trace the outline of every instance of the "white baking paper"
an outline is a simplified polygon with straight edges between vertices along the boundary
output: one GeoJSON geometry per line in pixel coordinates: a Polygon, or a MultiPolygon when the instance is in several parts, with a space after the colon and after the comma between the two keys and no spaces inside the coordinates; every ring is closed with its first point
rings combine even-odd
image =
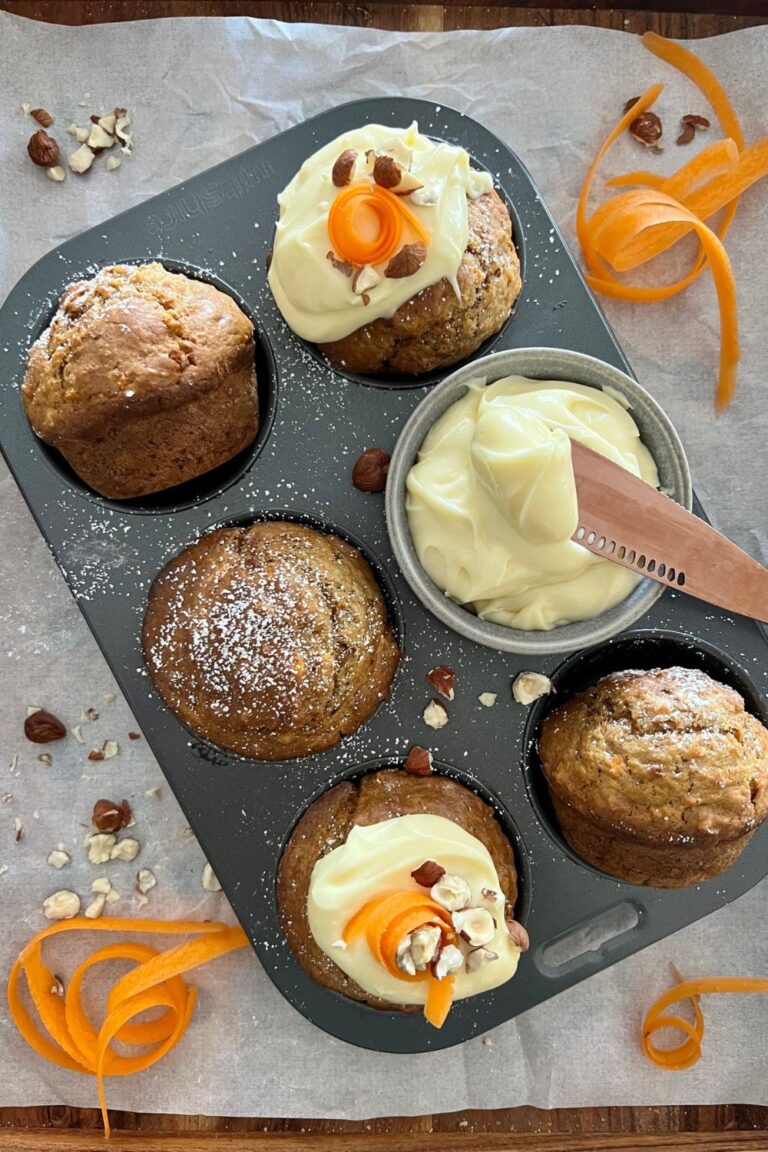
{"type": "MultiPolygon", "coordinates": [[[[0,12],[0,298],[38,257],[70,236],[337,102],[401,93],[454,106],[481,121],[506,141],[527,163],[571,242],[579,181],[600,140],[626,100],[659,79],[668,85],[658,105],[671,139],[681,113],[708,113],[698,93],[626,33],[571,27],[413,35],[232,19],[169,20],[74,28],[45,26],[0,12]],[[23,101],[52,110],[59,127],[117,103],[133,110],[136,152],[116,173],[99,170],[54,186],[28,161],[24,145],[35,125],[20,111],[23,101]]],[[[540,1107],[738,1102],[768,1103],[765,1062],[768,998],[709,1000],[705,1058],[686,1074],[668,1075],[646,1064],[637,1045],[642,1010],[667,983],[670,958],[687,974],[765,974],[768,883],[736,903],[507,1024],[481,1040],[436,1055],[392,1056],[357,1050],[318,1031],[282,1000],[249,951],[230,956],[194,974],[201,1002],[190,1033],[161,1066],[136,1078],[109,1082],[109,1101],[119,1109],[237,1115],[355,1118],[528,1104],[540,1107]]],[[[57,887],[75,887],[84,897],[96,872],[85,860],[82,839],[94,796],[132,799],[143,864],[156,870],[159,885],[151,894],[151,915],[231,917],[224,896],[204,893],[199,881],[204,859],[144,742],[126,739],[134,723],[120,700],[111,706],[102,697],[116,686],[16,488],[3,468],[0,484],[0,654],[0,794],[13,794],[0,808],[1,973],[21,946],[43,923],[41,901],[57,887]],[[86,744],[52,745],[53,766],[42,765],[20,731],[29,705],[47,705],[73,725],[87,706],[99,710],[100,720],[83,724],[86,744]],[[88,763],[84,751],[108,738],[119,741],[120,754],[110,762],[88,763]],[[73,863],[58,874],[45,864],[47,853],[60,842],[72,853],[73,863]],[[23,840],[14,842],[14,817],[22,821],[23,840]],[[160,799],[144,792],[160,785],[160,799]]],[[[727,242],[739,286],[743,350],[738,396],[726,416],[713,415],[719,327],[712,284],[706,276],[685,294],[659,307],[605,301],[604,308],[640,379],[664,405],[685,440],[697,489],[717,525],[765,562],[768,325],[766,321],[768,191],[764,185],[746,194],[727,242]]],[[[768,133],[768,27],[697,42],[696,51],[722,78],[752,140],[768,133]]],[[[91,1080],[47,1065],[20,1041],[0,1004],[0,1105],[96,1104],[91,1080]]],[[[626,139],[609,159],[605,173],[650,164],[669,171],[688,155],[670,142],[661,158],[648,157],[626,139]]],[[[114,910],[135,914],[134,865],[114,863],[105,869],[124,898],[114,910]]],[[[56,955],[66,970],[71,962],[64,947],[56,955]]]]}

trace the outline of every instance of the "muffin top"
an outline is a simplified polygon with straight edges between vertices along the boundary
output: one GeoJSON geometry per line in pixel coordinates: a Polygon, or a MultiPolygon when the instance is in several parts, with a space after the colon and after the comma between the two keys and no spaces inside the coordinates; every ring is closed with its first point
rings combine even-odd
{"type": "Polygon", "coordinates": [[[768,731],[757,718],[746,712],[741,695],[698,670],[676,667],[643,671],[625,671],[609,675],[550,714],[543,723],[539,741],[540,760],[548,783],[559,799],[596,824],[646,842],[713,842],[735,839],[757,825],[768,815],[768,731]]]}
{"type": "Polygon", "coordinates": [[[268,277],[277,305],[292,330],[304,339],[322,344],[337,341],[379,318],[392,316],[402,305],[430,285],[446,280],[460,299],[457,275],[469,237],[468,200],[492,192],[492,176],[472,168],[465,149],[428,138],[414,122],[407,129],[368,123],[340,135],[309,157],[278,197],[280,211],[268,277]]]}
{"type": "Polygon", "coordinates": [[[36,433],[51,443],[99,435],[111,421],[123,415],[134,416],[177,406],[212,388],[233,373],[253,366],[253,326],[233,299],[210,284],[169,272],[157,262],[133,266],[120,265],[104,268],[92,279],[71,284],[65,291],[52,322],[30,350],[22,394],[27,415],[36,433]]]}
{"type": "Polygon", "coordinates": [[[152,587],[144,627],[144,655],[157,690],[171,709],[197,733],[243,756],[258,759],[283,759],[324,750],[364,722],[387,693],[399,659],[380,590],[361,552],[340,539],[294,523],[280,521],[216,530],[183,551],[164,568],[152,587]]]}
{"type": "Polygon", "coordinates": [[[294,830],[282,856],[278,876],[278,906],[287,940],[303,966],[320,984],[378,1007],[424,1003],[425,984],[409,985],[381,970],[361,939],[342,950],[336,944],[354,913],[376,895],[405,888],[429,897],[429,886],[417,883],[411,872],[428,860],[468,883],[471,904],[492,912],[496,961],[457,976],[455,1000],[502,984],[514,974],[523,940],[509,935],[504,921],[512,920],[517,894],[517,875],[512,847],[489,804],[461,783],[442,775],[413,776],[402,770],[383,769],[337,784],[310,805],[294,830]]]}

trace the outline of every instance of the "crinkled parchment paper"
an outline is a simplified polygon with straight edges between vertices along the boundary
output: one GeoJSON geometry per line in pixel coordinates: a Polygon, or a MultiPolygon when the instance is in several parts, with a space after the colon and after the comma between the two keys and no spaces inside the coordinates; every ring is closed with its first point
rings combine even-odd
{"type": "MultiPolygon", "coordinates": [[[[672,138],[680,114],[707,112],[696,91],[624,33],[571,27],[412,35],[231,19],[156,21],[77,28],[42,26],[0,12],[0,296],[44,252],[76,233],[333,104],[362,97],[402,93],[454,106],[483,122],[521,154],[571,241],[578,184],[596,145],[625,102],[655,79],[668,83],[658,107],[672,138]],[[24,145],[34,126],[19,108],[25,100],[55,112],[58,128],[94,109],[127,105],[135,115],[136,153],[118,170],[51,186],[27,160],[24,145]]],[[[765,1062],[768,998],[708,1001],[705,1059],[686,1074],[667,1075],[645,1064],[636,1043],[641,1012],[668,981],[668,959],[688,974],[765,973],[768,886],[764,883],[740,901],[494,1031],[488,1044],[478,1039],[454,1050],[423,1056],[376,1055],[325,1036],[284,1002],[250,953],[240,952],[195,973],[202,997],[194,1023],[180,1048],[150,1073],[109,1083],[109,1101],[117,1108],[197,1113],[351,1118],[531,1104],[539,1107],[768,1101],[765,1062]]],[[[152,915],[230,916],[224,896],[204,893],[199,880],[204,859],[144,742],[126,739],[134,723],[122,702],[103,701],[116,686],[21,498],[3,466],[0,476],[0,648],[4,659],[0,697],[0,793],[14,796],[0,810],[0,892],[0,972],[42,922],[41,900],[57,886],[72,886],[85,895],[96,872],[84,859],[82,825],[97,794],[133,800],[143,863],[156,871],[159,886],[150,894],[152,915]],[[51,747],[54,766],[44,767],[20,734],[26,707],[46,704],[73,725],[89,705],[101,715],[86,731],[87,748],[110,737],[120,742],[118,758],[90,765],[74,739],[51,747]],[[44,859],[59,841],[71,851],[73,865],[55,874],[44,859]],[[23,821],[23,840],[14,843],[14,817],[23,821]],[[160,799],[144,794],[159,784],[160,799]]],[[[699,494],[717,525],[765,562],[768,326],[765,321],[767,188],[747,194],[727,241],[740,291],[743,352],[739,392],[730,412],[716,419],[712,405],[718,348],[717,311],[709,278],[663,306],[642,307],[607,301],[604,307],[640,379],[665,406],[685,441],[699,494]]],[[[726,84],[751,140],[768,133],[768,27],[698,42],[695,48],[726,84]]],[[[93,1083],[44,1063],[17,1038],[3,1002],[0,1006],[0,1105],[95,1104],[93,1083]]],[[[125,897],[115,910],[134,910],[134,865],[114,863],[106,869],[125,897]]],[[[645,165],[646,156],[628,139],[611,155],[608,170],[645,165]]],[[[670,143],[654,164],[667,171],[689,155],[670,143]]]]}

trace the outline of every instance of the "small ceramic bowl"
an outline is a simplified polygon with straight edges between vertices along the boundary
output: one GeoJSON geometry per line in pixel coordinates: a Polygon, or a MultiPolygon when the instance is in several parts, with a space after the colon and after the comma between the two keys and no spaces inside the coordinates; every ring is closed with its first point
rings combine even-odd
{"type": "Polygon", "coordinates": [[[626,399],[643,441],[656,461],[661,487],[678,503],[691,510],[692,490],[687,458],[677,433],[661,407],[635,380],[611,365],[581,353],[551,348],[521,348],[499,352],[460,368],[438,385],[413,412],[398,440],[391,460],[386,491],[386,511],[388,530],[394,554],[407,581],[421,602],[438,618],[455,631],[493,649],[532,655],[545,655],[576,650],[605,641],[630,626],[649,610],[665,590],[663,585],[644,577],[627,598],[616,606],[592,618],[543,631],[515,629],[480,619],[476,614],[453,601],[432,582],[417,557],[409,529],[406,508],[406,478],[432,425],[449,407],[465,395],[468,383],[480,379],[489,384],[509,375],[568,381],[617,392],[626,399]]]}

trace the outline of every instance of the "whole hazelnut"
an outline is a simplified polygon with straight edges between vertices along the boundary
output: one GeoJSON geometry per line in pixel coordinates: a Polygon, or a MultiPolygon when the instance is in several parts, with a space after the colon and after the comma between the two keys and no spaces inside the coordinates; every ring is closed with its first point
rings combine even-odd
{"type": "Polygon", "coordinates": [[[45,129],[40,129],[31,136],[27,146],[29,156],[36,165],[47,168],[58,166],[59,156],[59,148],[57,142],[46,133],[45,129]]]}
{"type": "Polygon", "coordinates": [[[403,169],[391,156],[385,155],[378,155],[375,160],[373,170],[373,176],[374,180],[378,185],[387,189],[391,189],[395,187],[400,183],[403,173],[403,169]]]}
{"type": "Polygon", "coordinates": [[[368,448],[361,455],[354,464],[352,475],[353,484],[361,491],[370,492],[381,492],[385,489],[390,460],[390,454],[380,448],[368,448]]]}
{"type": "Polygon", "coordinates": [[[388,278],[405,278],[415,274],[427,259],[427,246],[420,241],[403,245],[399,251],[390,259],[385,269],[384,275],[388,278]]]}
{"type": "Polygon", "coordinates": [[[663,133],[662,123],[658,115],[651,111],[646,111],[632,121],[629,126],[629,132],[634,138],[647,147],[659,151],[660,147],[658,143],[663,133]]]}
{"type": "Polygon", "coordinates": [[[93,826],[101,832],[114,833],[118,831],[129,823],[132,815],[127,801],[122,801],[120,805],[106,799],[100,799],[95,803],[91,818],[93,826]]]}
{"type": "Polygon", "coordinates": [[[351,181],[357,159],[357,152],[353,149],[346,149],[340,155],[334,164],[332,171],[332,182],[334,186],[340,188],[349,185],[351,181]]]}
{"type": "Polygon", "coordinates": [[[37,709],[25,718],[24,730],[26,738],[34,743],[43,744],[63,739],[66,735],[67,730],[63,723],[55,716],[45,709],[37,709]]]}

